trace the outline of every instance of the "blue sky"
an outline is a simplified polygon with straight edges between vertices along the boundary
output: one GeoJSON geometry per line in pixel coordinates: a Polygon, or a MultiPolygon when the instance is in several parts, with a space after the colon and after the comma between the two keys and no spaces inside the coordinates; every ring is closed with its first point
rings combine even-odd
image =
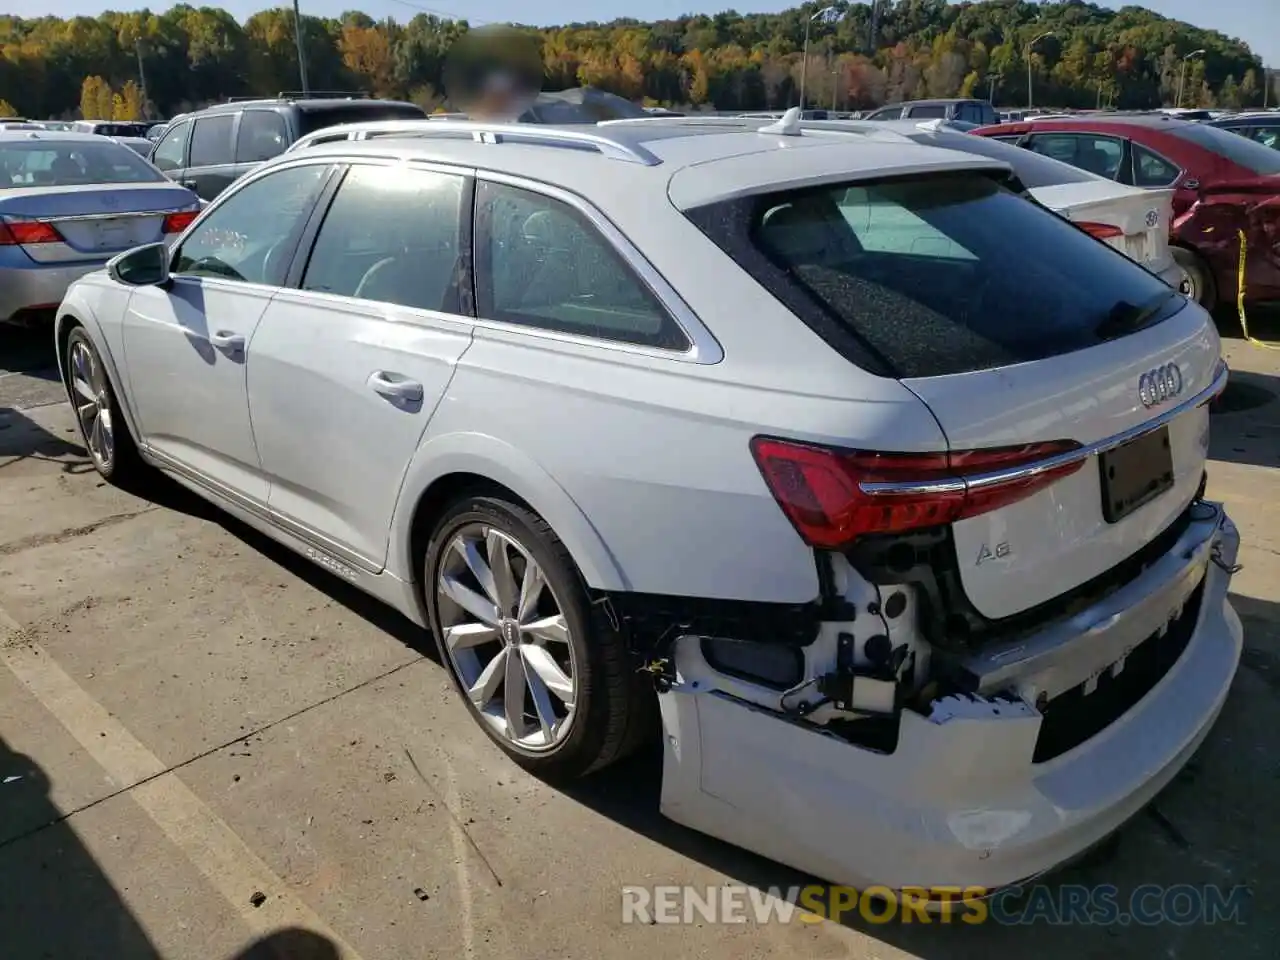
{"type": "MultiPolygon", "coordinates": [[[[730,8],[749,13],[782,9],[793,4],[785,0],[721,0],[720,4],[709,0],[568,0],[536,9],[555,12],[535,13],[527,0],[405,0],[300,0],[304,13],[333,17],[348,9],[359,9],[376,18],[410,19],[416,12],[432,12],[445,15],[466,15],[473,23],[519,20],[525,22],[558,23],[629,16],[651,20],[674,17],[689,11],[711,13],[730,8]]],[[[1162,14],[1245,39],[1270,67],[1280,68],[1280,0],[1139,0],[1140,4],[1162,14]]],[[[165,0],[131,3],[120,0],[105,4],[102,0],[45,0],[39,10],[61,16],[94,15],[107,8],[128,9],[149,5],[154,9],[165,9],[165,0]]],[[[241,20],[252,13],[271,5],[270,0],[226,0],[225,7],[241,20]]],[[[1121,0],[1103,6],[1123,6],[1121,0]]],[[[189,0],[199,6],[201,0],[189,0]]]]}

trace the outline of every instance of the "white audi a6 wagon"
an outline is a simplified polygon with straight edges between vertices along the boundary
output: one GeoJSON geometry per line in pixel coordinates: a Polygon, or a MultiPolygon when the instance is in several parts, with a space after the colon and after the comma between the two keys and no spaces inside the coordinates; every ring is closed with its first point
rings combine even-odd
{"type": "Polygon", "coordinates": [[[1209,732],[1238,668],[1242,629],[1226,598],[1239,540],[1221,505],[1204,500],[1209,403],[1227,382],[1216,333],[1205,312],[1113,248],[1025,198],[1010,167],[994,159],[916,143],[891,131],[818,136],[789,116],[758,130],[671,121],[569,128],[448,121],[369,125],[380,135],[310,144],[276,159],[224,192],[172,245],[139,247],[72,285],[58,313],[56,341],[70,399],[97,470],[115,482],[154,467],[424,625],[476,721],[517,763],[546,778],[579,776],[614,761],[663,725],[662,810],[675,820],[841,884],[1000,886],[1040,874],[1105,838],[1165,786],[1209,732]]]}

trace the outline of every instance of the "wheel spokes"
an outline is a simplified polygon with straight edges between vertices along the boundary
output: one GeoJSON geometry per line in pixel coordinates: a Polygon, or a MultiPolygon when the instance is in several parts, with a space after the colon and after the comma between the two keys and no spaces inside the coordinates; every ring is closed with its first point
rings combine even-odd
{"type": "Polygon", "coordinates": [[[513,739],[519,740],[525,736],[525,728],[524,709],[527,686],[524,663],[518,648],[506,647],[505,668],[502,695],[508,735],[513,739]]]}
{"type": "Polygon", "coordinates": [[[575,692],[573,682],[547,650],[543,647],[525,644],[522,648],[522,655],[530,670],[529,678],[532,686],[535,676],[537,685],[555,694],[570,709],[574,704],[573,700],[575,692]]]}
{"type": "Polygon", "coordinates": [[[471,589],[452,576],[442,573],[440,579],[441,590],[455,603],[483,623],[496,627],[499,620],[497,608],[485,597],[471,589]]]}
{"type": "Polygon", "coordinates": [[[516,599],[516,587],[511,565],[509,541],[497,532],[491,529],[486,534],[486,548],[494,591],[492,598],[502,616],[510,616],[514,612],[516,599]]]}
{"type": "Polygon", "coordinates": [[[565,616],[557,614],[553,616],[546,617],[521,625],[521,629],[524,634],[532,636],[543,642],[562,643],[569,643],[569,632],[565,616]]]}
{"type": "Polygon", "coordinates": [[[503,685],[506,671],[506,665],[509,657],[508,648],[504,647],[493,659],[489,661],[469,688],[468,693],[472,701],[478,709],[482,709],[492,702],[496,695],[499,687],[503,685]]]}
{"type": "Polygon", "coordinates": [[[445,638],[447,646],[452,650],[458,650],[472,648],[499,639],[499,634],[496,627],[482,623],[464,623],[445,629],[445,638]]]}

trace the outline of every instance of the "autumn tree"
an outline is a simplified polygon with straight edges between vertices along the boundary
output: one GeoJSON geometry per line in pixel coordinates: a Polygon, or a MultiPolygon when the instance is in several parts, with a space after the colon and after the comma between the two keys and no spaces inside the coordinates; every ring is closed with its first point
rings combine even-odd
{"type": "Polygon", "coordinates": [[[81,86],[80,107],[81,116],[86,120],[101,119],[111,119],[114,112],[113,92],[110,86],[101,76],[94,75],[85,78],[81,86]]]}
{"type": "Polygon", "coordinates": [[[14,106],[6,99],[0,98],[0,117],[10,117],[17,116],[18,112],[14,106]]]}

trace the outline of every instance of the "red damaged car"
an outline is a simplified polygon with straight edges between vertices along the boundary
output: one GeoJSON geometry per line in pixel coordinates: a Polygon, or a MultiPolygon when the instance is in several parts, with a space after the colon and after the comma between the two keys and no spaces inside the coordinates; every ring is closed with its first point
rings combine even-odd
{"type": "Polygon", "coordinates": [[[1208,308],[1237,299],[1242,230],[1245,236],[1246,301],[1280,301],[1280,152],[1227,131],[1158,114],[1117,114],[1003,124],[978,128],[971,133],[1004,140],[1126,184],[1151,188],[1174,188],[1171,251],[1188,276],[1191,295],[1208,308]]]}

